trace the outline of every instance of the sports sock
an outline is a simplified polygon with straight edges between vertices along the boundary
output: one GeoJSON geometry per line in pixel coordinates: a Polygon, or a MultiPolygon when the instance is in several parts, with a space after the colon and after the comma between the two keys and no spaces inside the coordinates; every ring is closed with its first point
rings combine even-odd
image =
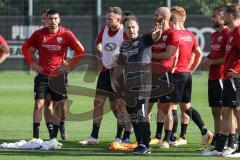
{"type": "Polygon", "coordinates": [[[144,145],[148,148],[149,148],[150,138],[151,133],[150,130],[150,123],[148,122],[140,122],[142,140],[144,145]]]}
{"type": "Polygon", "coordinates": [[[185,138],[188,124],[181,124],[181,130],[180,137],[183,139],[187,139],[185,138]]]}
{"type": "Polygon", "coordinates": [[[157,122],[157,128],[155,138],[160,139],[161,139],[162,132],[164,123],[162,122],[157,122]]]}
{"type": "Polygon", "coordinates": [[[165,128],[165,134],[164,141],[167,141],[169,144],[170,140],[170,139],[172,131],[170,130],[166,130],[165,128]]]}
{"type": "Polygon", "coordinates": [[[119,124],[117,125],[117,129],[116,138],[117,138],[121,139],[122,133],[125,126],[124,124],[119,124]]]}
{"type": "Polygon", "coordinates": [[[217,133],[216,132],[211,143],[212,146],[215,146],[216,138],[217,140],[220,135],[221,137],[221,134],[217,133]]]}
{"type": "Polygon", "coordinates": [[[229,134],[228,137],[228,147],[232,148],[233,149],[234,149],[235,135],[236,134],[229,134]]]}
{"type": "Polygon", "coordinates": [[[57,138],[59,127],[59,125],[54,125],[53,123],[53,138],[57,138]]]}
{"type": "Polygon", "coordinates": [[[33,138],[37,138],[38,140],[39,136],[39,131],[40,123],[33,123],[33,138]]]}
{"type": "Polygon", "coordinates": [[[64,126],[65,125],[65,121],[61,121],[60,124],[60,126],[64,126]]]}
{"type": "Polygon", "coordinates": [[[53,126],[52,122],[48,122],[50,123],[46,123],[47,128],[49,133],[49,138],[52,139],[53,139],[54,135],[53,134],[53,126]]]}
{"type": "Polygon", "coordinates": [[[198,127],[200,130],[202,135],[205,135],[207,133],[207,129],[204,124],[204,122],[203,122],[201,117],[199,113],[192,107],[185,111],[185,112],[194,122],[198,127]]]}
{"type": "Polygon", "coordinates": [[[177,133],[178,121],[178,117],[177,110],[172,110],[173,118],[173,125],[172,132],[170,140],[173,142],[176,141],[177,137],[177,133]]]}
{"type": "Polygon", "coordinates": [[[97,139],[98,139],[98,137],[100,125],[99,123],[93,123],[93,126],[91,136],[97,139]]]}
{"type": "Polygon", "coordinates": [[[125,130],[123,136],[123,140],[128,139],[126,138],[130,139],[130,135],[131,133],[130,132],[125,130]]]}
{"type": "Polygon", "coordinates": [[[228,136],[224,135],[221,134],[220,136],[216,138],[215,147],[216,150],[220,152],[223,152],[224,147],[227,140],[228,136]]]}

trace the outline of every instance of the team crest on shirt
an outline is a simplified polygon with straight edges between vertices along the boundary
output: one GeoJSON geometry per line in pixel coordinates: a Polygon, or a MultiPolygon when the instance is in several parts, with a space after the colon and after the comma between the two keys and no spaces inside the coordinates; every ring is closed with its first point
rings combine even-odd
{"type": "Polygon", "coordinates": [[[62,42],[62,37],[57,37],[57,42],[60,43],[62,42]]]}
{"type": "Polygon", "coordinates": [[[106,45],[104,47],[105,50],[108,51],[112,51],[116,50],[116,49],[118,45],[119,44],[117,44],[113,42],[110,42],[106,43],[106,45]]]}
{"type": "Polygon", "coordinates": [[[162,39],[164,40],[162,41],[166,41],[168,37],[166,34],[165,37],[164,35],[162,39]]]}
{"type": "Polygon", "coordinates": [[[218,42],[222,42],[221,41],[223,37],[221,36],[219,37],[218,38],[218,42]]]}
{"type": "Polygon", "coordinates": [[[230,43],[232,43],[233,37],[230,37],[230,43]]]}
{"type": "Polygon", "coordinates": [[[43,36],[43,43],[46,43],[47,41],[45,36],[43,36]]]}

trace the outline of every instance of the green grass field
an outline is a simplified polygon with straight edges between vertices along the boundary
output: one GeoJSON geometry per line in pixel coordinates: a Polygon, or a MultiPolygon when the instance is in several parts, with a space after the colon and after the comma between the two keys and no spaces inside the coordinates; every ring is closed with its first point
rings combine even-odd
{"type": "MultiPolygon", "coordinates": [[[[108,150],[108,144],[113,140],[115,135],[116,121],[111,112],[104,116],[100,131],[100,144],[93,146],[81,146],[77,143],[79,139],[89,136],[92,126],[92,120],[84,121],[67,121],[66,125],[69,137],[68,140],[61,142],[65,145],[59,150],[42,151],[44,150],[27,150],[5,149],[0,149],[0,160],[8,159],[11,160],[23,160],[52,159],[56,159],[60,160],[65,159],[95,159],[99,160],[104,159],[133,159],[140,158],[129,153],[119,152],[113,152],[108,150]]],[[[22,139],[28,140],[32,138],[32,115],[34,99],[33,98],[33,84],[34,74],[29,74],[26,72],[0,72],[0,143],[7,142],[13,142],[22,139]]],[[[143,159],[183,159],[188,160],[192,159],[197,160],[206,158],[201,156],[197,149],[201,148],[201,134],[192,121],[188,127],[187,137],[188,145],[180,147],[168,149],[161,149],[156,146],[152,148],[152,156],[140,157],[143,159]]],[[[201,114],[207,126],[213,131],[213,121],[207,99],[207,73],[201,72],[193,76],[193,89],[192,104],[201,114]]],[[[73,100],[73,104],[71,106],[71,113],[82,113],[91,110],[93,105],[93,99],[80,96],[75,96],[69,95],[69,99],[73,100]]],[[[89,83],[83,82],[83,73],[78,72],[70,75],[70,80],[69,84],[80,85],[91,88],[95,87],[95,83],[89,83]]],[[[43,120],[41,124],[40,133],[41,138],[46,139],[49,137],[43,120]]],[[[152,135],[155,135],[155,121],[151,121],[152,135]]],[[[134,141],[134,136],[132,135],[130,140],[134,141]]],[[[209,159],[215,159],[213,156],[209,159]]]]}

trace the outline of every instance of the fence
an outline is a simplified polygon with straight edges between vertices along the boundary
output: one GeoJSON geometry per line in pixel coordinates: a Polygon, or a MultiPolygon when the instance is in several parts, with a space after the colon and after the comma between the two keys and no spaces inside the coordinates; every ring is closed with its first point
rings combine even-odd
{"type": "Polygon", "coordinates": [[[137,15],[140,23],[141,33],[147,33],[151,29],[154,10],[159,6],[174,5],[184,6],[188,13],[189,12],[186,23],[187,28],[195,33],[199,42],[200,46],[206,54],[209,50],[209,45],[210,35],[214,30],[211,26],[210,16],[203,15],[203,10],[207,10],[206,7],[210,10],[218,4],[230,2],[239,2],[236,0],[230,0],[226,1],[220,0],[216,0],[212,1],[208,0],[137,0],[0,0],[0,33],[7,41],[11,49],[11,55],[6,62],[0,65],[0,70],[10,69],[17,70],[28,69],[27,65],[23,59],[20,48],[22,43],[41,25],[40,16],[43,10],[47,8],[53,8],[58,9],[61,13],[62,25],[68,28],[70,28],[83,44],[87,54],[94,54],[93,43],[101,26],[98,26],[98,21],[103,27],[104,23],[104,12],[108,6],[119,6],[124,10],[130,10],[137,15]],[[198,8],[197,6],[203,6],[198,8]]]}

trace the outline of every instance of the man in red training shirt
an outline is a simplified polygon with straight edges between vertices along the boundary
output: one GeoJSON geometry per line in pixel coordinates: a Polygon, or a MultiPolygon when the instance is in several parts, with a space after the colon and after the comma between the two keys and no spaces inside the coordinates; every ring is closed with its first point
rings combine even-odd
{"type": "Polygon", "coordinates": [[[79,62],[80,58],[84,53],[84,48],[78,40],[71,31],[63,27],[59,26],[60,21],[60,17],[58,11],[54,10],[49,10],[47,13],[47,19],[48,27],[45,27],[34,32],[28,40],[24,43],[22,47],[22,51],[27,61],[32,69],[37,72],[34,82],[34,93],[35,103],[33,115],[33,140],[39,139],[39,129],[42,116],[42,110],[44,103],[47,94],[51,94],[51,97],[53,101],[53,111],[55,116],[53,118],[53,131],[50,135],[50,139],[52,139],[57,143],[55,139],[57,136],[58,130],[60,123],[58,112],[57,104],[65,98],[66,94],[59,93],[52,89],[49,85],[49,78],[58,75],[64,75],[79,62]],[[73,58],[68,61],[64,61],[66,56],[68,46],[73,50],[75,54],[73,58]],[[39,62],[34,61],[31,55],[35,53],[38,50],[39,58],[39,62]]]}

